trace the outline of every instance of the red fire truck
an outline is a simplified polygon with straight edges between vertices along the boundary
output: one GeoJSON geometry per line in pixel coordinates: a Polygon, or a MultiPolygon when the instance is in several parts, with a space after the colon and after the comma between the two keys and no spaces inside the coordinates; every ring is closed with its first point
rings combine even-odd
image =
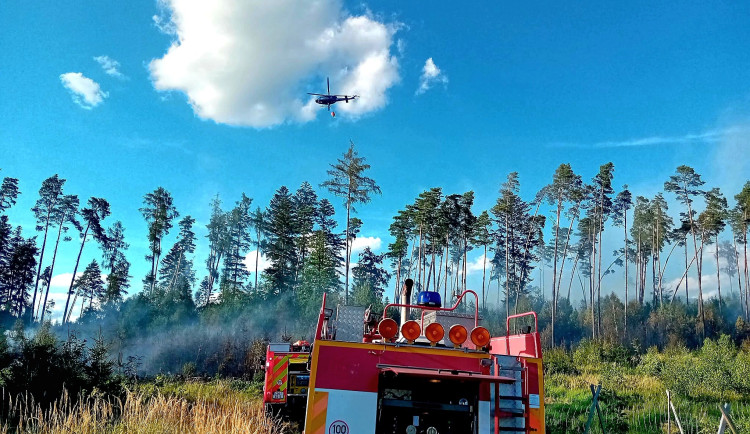
{"type": "Polygon", "coordinates": [[[269,343],[266,353],[265,377],[263,398],[267,411],[272,414],[283,412],[291,416],[303,412],[307,397],[309,378],[308,362],[310,357],[310,343],[306,341],[298,341],[294,343],[269,343]]]}
{"type": "Polygon", "coordinates": [[[477,294],[469,290],[459,296],[454,307],[442,308],[439,302],[387,305],[382,315],[366,312],[361,342],[334,340],[324,298],[311,355],[305,429],[305,434],[484,434],[505,432],[528,433],[544,433],[544,390],[542,374],[542,356],[536,314],[530,312],[509,317],[506,326],[509,331],[511,319],[527,316],[532,317],[535,325],[517,334],[494,337],[479,322],[477,294]],[[455,312],[469,294],[474,298],[474,315],[462,315],[455,312]],[[401,325],[386,315],[390,307],[401,308],[401,325]],[[412,310],[421,313],[410,320],[412,310]]]}

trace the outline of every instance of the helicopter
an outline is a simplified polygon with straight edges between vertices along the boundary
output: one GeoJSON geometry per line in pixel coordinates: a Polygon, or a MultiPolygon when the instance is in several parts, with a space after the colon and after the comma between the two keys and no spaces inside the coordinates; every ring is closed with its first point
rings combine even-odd
{"type": "MultiPolygon", "coordinates": [[[[327,76],[327,88],[328,86],[327,94],[307,93],[310,95],[317,96],[314,101],[318,104],[327,106],[329,112],[330,110],[330,106],[336,102],[343,101],[347,103],[351,100],[353,100],[359,97],[358,95],[348,96],[350,95],[344,95],[330,94],[330,82],[327,76]]],[[[330,116],[335,117],[335,111],[332,111],[330,116]]]]}

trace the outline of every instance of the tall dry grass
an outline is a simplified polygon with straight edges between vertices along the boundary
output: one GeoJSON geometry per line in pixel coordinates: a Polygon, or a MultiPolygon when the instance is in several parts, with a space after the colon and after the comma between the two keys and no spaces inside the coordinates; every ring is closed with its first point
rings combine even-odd
{"type": "Polygon", "coordinates": [[[199,389],[195,396],[184,396],[159,392],[127,391],[125,399],[107,398],[95,394],[91,397],[74,401],[66,394],[45,411],[28,397],[4,400],[3,407],[10,420],[16,421],[18,426],[10,427],[7,423],[0,427],[0,433],[4,434],[9,432],[42,434],[53,433],[171,433],[272,434],[288,432],[289,428],[285,423],[267,418],[260,399],[250,399],[225,387],[215,386],[206,386],[203,394],[199,389]]]}

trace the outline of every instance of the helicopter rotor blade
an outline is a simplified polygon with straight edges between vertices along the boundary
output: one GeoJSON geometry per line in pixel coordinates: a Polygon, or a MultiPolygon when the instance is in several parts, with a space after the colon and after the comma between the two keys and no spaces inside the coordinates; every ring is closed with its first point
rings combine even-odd
{"type": "Polygon", "coordinates": [[[330,84],[328,76],[327,78],[327,89],[329,95],[330,93],[330,84]]]}
{"type": "Polygon", "coordinates": [[[307,93],[308,95],[323,96],[328,96],[324,94],[313,93],[307,93]]]}

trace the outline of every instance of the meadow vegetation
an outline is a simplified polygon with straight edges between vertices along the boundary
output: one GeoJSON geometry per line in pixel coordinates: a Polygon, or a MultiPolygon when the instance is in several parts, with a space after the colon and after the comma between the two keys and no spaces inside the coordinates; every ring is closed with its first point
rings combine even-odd
{"type": "MultiPolygon", "coordinates": [[[[720,418],[719,404],[731,403],[733,419],[742,433],[750,431],[750,353],[747,342],[738,347],[727,334],[715,339],[707,339],[699,349],[691,350],[682,345],[671,346],[660,352],[655,346],[640,354],[632,347],[615,344],[599,343],[588,340],[583,341],[571,351],[563,348],[552,349],[545,353],[546,420],[549,431],[553,433],[582,432],[586,423],[592,400],[590,385],[602,385],[600,404],[607,432],[640,433],[667,432],[667,403],[666,390],[669,389],[685,432],[693,433],[716,432],[720,418]]],[[[593,419],[594,432],[600,432],[597,419],[593,419]]],[[[673,432],[679,432],[672,416],[673,432]]]]}

